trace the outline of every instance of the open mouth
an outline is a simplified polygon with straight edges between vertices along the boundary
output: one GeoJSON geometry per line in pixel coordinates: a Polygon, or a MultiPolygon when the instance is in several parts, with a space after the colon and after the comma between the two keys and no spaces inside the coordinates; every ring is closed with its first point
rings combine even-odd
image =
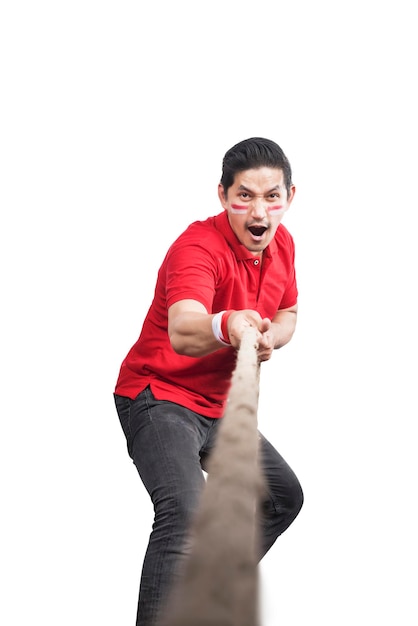
{"type": "Polygon", "coordinates": [[[265,232],[267,229],[267,227],[263,226],[256,226],[252,225],[254,226],[249,226],[248,229],[253,236],[258,238],[262,236],[265,232]]]}

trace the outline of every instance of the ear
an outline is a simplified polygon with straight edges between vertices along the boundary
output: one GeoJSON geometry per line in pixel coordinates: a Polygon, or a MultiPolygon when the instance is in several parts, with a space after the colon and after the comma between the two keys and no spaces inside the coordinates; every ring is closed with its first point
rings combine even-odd
{"type": "Polygon", "coordinates": [[[226,211],[228,207],[227,199],[223,185],[220,183],[219,182],[218,189],[218,196],[221,203],[221,204],[226,211]]]}
{"type": "Polygon", "coordinates": [[[290,190],[287,201],[288,207],[289,207],[293,199],[296,192],[296,188],[295,185],[292,185],[290,189],[290,190]]]}

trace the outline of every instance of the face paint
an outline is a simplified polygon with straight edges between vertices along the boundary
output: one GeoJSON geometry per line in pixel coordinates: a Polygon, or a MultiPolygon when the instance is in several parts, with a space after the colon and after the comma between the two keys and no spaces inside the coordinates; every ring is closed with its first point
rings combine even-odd
{"type": "Polygon", "coordinates": [[[283,210],[283,206],[281,205],[276,205],[272,206],[269,206],[268,208],[269,214],[273,215],[277,215],[278,214],[283,210]]]}
{"type": "Polygon", "coordinates": [[[231,213],[238,214],[242,214],[247,212],[248,208],[246,205],[243,205],[231,204],[231,213]]]}
{"type": "MultiPolygon", "coordinates": [[[[243,214],[247,212],[249,207],[247,206],[249,205],[243,205],[231,204],[231,212],[235,214],[243,214]]],[[[276,215],[280,213],[283,209],[283,205],[276,205],[270,206],[270,204],[267,208],[270,215],[276,215]]]]}

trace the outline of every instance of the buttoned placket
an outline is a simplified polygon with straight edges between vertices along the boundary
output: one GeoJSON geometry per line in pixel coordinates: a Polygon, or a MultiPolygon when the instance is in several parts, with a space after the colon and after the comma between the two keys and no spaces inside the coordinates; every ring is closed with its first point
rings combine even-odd
{"type": "Polygon", "coordinates": [[[257,276],[257,291],[255,295],[256,300],[255,301],[257,305],[259,299],[261,287],[261,280],[262,272],[261,274],[262,263],[260,258],[253,258],[252,263],[253,267],[257,276]]]}

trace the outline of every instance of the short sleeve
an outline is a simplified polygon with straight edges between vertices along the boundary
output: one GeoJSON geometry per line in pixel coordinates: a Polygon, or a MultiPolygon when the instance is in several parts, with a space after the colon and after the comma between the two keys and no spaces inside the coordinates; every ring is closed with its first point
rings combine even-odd
{"type": "Polygon", "coordinates": [[[185,299],[192,299],[200,302],[210,313],[215,293],[216,279],[216,263],[212,255],[206,246],[192,240],[188,241],[188,237],[184,237],[173,245],[167,255],[166,274],[166,296],[167,308],[176,302],[185,299]]]}

